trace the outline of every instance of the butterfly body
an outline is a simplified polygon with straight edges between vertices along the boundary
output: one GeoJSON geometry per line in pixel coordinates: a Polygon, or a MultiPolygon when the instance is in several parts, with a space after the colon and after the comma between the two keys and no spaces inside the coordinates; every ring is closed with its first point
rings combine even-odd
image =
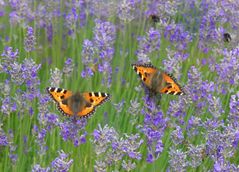
{"type": "Polygon", "coordinates": [[[109,94],[105,93],[97,92],[88,92],[80,93],[78,92],[74,94],[71,91],[59,88],[52,87],[48,87],[47,90],[48,92],[55,101],[60,112],[62,112],[64,115],[71,116],[87,117],[94,113],[95,112],[95,108],[100,105],[106,101],[110,98],[109,94]]]}
{"type": "Polygon", "coordinates": [[[90,102],[86,101],[82,95],[82,93],[81,95],[78,91],[76,94],[74,94],[70,97],[66,99],[62,100],[62,103],[66,105],[72,110],[74,116],[75,114],[77,117],[77,113],[81,111],[83,111],[84,108],[89,107],[91,106],[90,102]]]}
{"type": "Polygon", "coordinates": [[[151,79],[150,89],[151,89],[154,93],[159,92],[168,84],[164,81],[166,80],[163,80],[163,73],[159,71],[158,71],[154,73],[151,79]]]}
{"type": "Polygon", "coordinates": [[[134,69],[141,79],[144,84],[148,87],[151,92],[156,93],[161,93],[177,95],[183,95],[184,93],[182,89],[178,83],[177,83],[175,78],[171,75],[167,73],[157,69],[157,68],[150,64],[132,64],[133,69],[134,69]]]}

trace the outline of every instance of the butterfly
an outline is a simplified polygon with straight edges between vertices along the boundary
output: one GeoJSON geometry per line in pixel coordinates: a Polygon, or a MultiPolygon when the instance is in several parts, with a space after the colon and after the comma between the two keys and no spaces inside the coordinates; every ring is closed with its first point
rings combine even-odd
{"type": "Polygon", "coordinates": [[[47,87],[47,90],[53,99],[57,104],[58,109],[63,115],[72,116],[84,117],[88,117],[94,113],[96,108],[96,107],[109,100],[110,96],[109,94],[100,92],[84,92],[82,93],[78,92],[74,94],[70,91],[65,89],[52,87],[47,87]]]}
{"type": "Polygon", "coordinates": [[[157,93],[162,93],[176,95],[181,95],[185,94],[180,85],[177,83],[175,78],[171,75],[165,72],[159,70],[151,64],[132,64],[132,66],[135,71],[139,76],[142,80],[144,84],[152,92],[156,94],[157,93]]]}
{"type": "Polygon", "coordinates": [[[230,34],[229,33],[225,33],[224,32],[223,37],[224,42],[230,42],[232,39],[230,34]]]}

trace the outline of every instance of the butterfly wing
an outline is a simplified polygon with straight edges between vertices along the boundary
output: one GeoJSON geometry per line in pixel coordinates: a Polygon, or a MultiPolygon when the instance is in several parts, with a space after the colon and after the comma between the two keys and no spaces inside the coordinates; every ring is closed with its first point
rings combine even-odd
{"type": "Polygon", "coordinates": [[[166,86],[160,90],[160,93],[163,93],[175,95],[181,95],[185,94],[181,87],[176,81],[176,80],[173,76],[169,74],[164,72],[163,75],[163,79],[166,83],[166,86]]]}
{"type": "Polygon", "coordinates": [[[149,88],[151,88],[151,80],[153,75],[157,72],[157,67],[156,69],[153,65],[149,64],[132,64],[132,66],[135,71],[141,79],[145,85],[149,88]]]}
{"type": "Polygon", "coordinates": [[[72,96],[72,92],[71,91],[60,88],[51,87],[47,87],[47,90],[48,92],[56,103],[57,103],[58,110],[63,114],[65,115],[65,114],[70,116],[74,114],[73,113],[71,109],[69,107],[63,100],[64,100],[72,96]]]}
{"type": "Polygon", "coordinates": [[[83,95],[84,98],[89,104],[83,108],[84,109],[77,114],[81,117],[87,117],[91,115],[95,112],[95,108],[105,102],[109,100],[110,96],[110,95],[106,93],[96,92],[84,92],[83,95]]]}
{"type": "Polygon", "coordinates": [[[163,93],[175,95],[183,95],[184,93],[182,89],[178,83],[177,83],[175,78],[171,75],[165,72],[163,72],[161,73],[157,68],[150,64],[132,64],[133,68],[135,71],[139,76],[145,85],[154,92],[158,92],[163,93]]]}

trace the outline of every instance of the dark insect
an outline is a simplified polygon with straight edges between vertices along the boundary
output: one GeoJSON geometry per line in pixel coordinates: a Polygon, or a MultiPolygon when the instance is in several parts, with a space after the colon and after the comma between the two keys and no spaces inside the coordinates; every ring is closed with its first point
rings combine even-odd
{"type": "Polygon", "coordinates": [[[229,33],[225,33],[224,32],[223,37],[224,42],[230,42],[232,39],[230,34],[229,33]]]}
{"type": "Polygon", "coordinates": [[[155,23],[159,23],[160,21],[160,20],[159,16],[152,14],[151,16],[150,14],[150,19],[155,23]]]}

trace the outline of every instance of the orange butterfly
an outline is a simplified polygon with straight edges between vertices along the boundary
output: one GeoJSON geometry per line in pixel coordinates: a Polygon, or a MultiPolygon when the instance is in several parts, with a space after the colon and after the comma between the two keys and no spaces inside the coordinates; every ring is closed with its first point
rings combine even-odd
{"type": "Polygon", "coordinates": [[[55,101],[60,112],[62,112],[64,116],[65,115],[72,116],[87,117],[91,115],[95,112],[95,108],[110,99],[110,95],[106,93],[96,92],[88,92],[80,93],[78,92],[74,94],[71,91],[59,88],[51,87],[47,87],[48,92],[55,101]]]}
{"type": "Polygon", "coordinates": [[[157,69],[157,68],[150,64],[132,64],[132,66],[133,68],[142,80],[145,85],[154,93],[158,93],[156,92],[169,94],[176,95],[181,95],[185,94],[181,87],[176,81],[176,79],[171,75],[165,72],[163,72],[157,69]]]}

